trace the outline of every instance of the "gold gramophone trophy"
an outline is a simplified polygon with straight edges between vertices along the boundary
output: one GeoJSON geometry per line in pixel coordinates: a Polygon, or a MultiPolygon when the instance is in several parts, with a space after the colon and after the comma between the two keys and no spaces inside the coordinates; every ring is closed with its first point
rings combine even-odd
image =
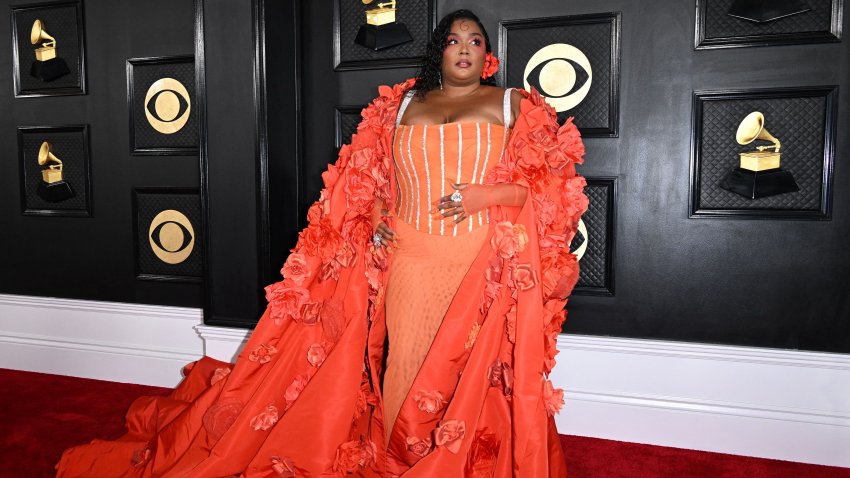
{"type": "Polygon", "coordinates": [[[748,198],[753,199],[790,192],[799,191],[799,188],[790,172],[784,170],[780,167],[781,151],[781,142],[764,128],[764,115],[758,111],[748,114],[740,124],[736,133],[736,141],[743,146],[758,140],[769,141],[774,144],[757,146],[755,150],[740,153],[740,166],[734,169],[722,180],[720,187],[748,198]]]}
{"type": "Polygon", "coordinates": [[[63,59],[57,57],[56,50],[56,39],[47,33],[44,28],[44,23],[41,19],[36,19],[33,24],[30,37],[32,45],[39,45],[35,50],[35,54],[36,60],[33,64],[30,71],[31,76],[35,77],[47,82],[53,81],[71,72],[63,59]]]}
{"type": "MultiPolygon", "coordinates": [[[[355,43],[376,51],[381,50],[402,44],[413,40],[406,26],[402,23],[396,22],[396,0],[377,4],[375,9],[366,10],[366,24],[361,26],[355,39],[355,43]]],[[[364,5],[372,4],[373,0],[361,0],[364,5]]]]}
{"type": "Polygon", "coordinates": [[[42,143],[38,153],[37,162],[42,168],[42,181],[40,182],[36,192],[43,199],[50,202],[59,202],[73,197],[75,194],[70,184],[63,180],[63,162],[52,153],[50,143],[46,141],[42,143]]]}

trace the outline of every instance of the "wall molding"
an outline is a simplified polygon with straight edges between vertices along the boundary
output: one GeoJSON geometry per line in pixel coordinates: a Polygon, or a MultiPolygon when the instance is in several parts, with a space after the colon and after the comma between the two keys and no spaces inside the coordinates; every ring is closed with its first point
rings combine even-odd
{"type": "Polygon", "coordinates": [[[850,467],[850,375],[850,355],[790,350],[564,334],[558,338],[558,363],[551,376],[555,385],[565,389],[565,406],[555,420],[561,433],[640,443],[835,466],[850,467]]]}
{"type": "Polygon", "coordinates": [[[0,367],[13,369],[122,382],[171,387],[180,382],[182,366],[204,355],[204,342],[192,328],[202,323],[201,309],[137,304],[0,294],[0,367]]]}
{"type": "MultiPolygon", "coordinates": [[[[561,433],[633,442],[835,466],[850,467],[850,354],[843,354],[565,334],[558,338],[558,364],[550,376],[557,387],[565,388],[565,406],[555,420],[561,433]]],[[[6,295],[0,294],[0,367],[124,382],[171,386],[179,382],[181,367],[205,354],[220,360],[233,361],[250,336],[250,330],[203,325],[201,309],[6,295]]]]}

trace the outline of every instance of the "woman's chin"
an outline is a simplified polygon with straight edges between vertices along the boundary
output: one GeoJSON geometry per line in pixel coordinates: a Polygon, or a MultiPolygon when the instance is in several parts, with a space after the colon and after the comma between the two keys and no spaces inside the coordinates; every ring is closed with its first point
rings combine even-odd
{"type": "Polygon", "coordinates": [[[453,83],[462,84],[466,84],[474,82],[478,78],[480,77],[480,72],[473,71],[470,67],[470,69],[458,69],[452,72],[453,83]]]}

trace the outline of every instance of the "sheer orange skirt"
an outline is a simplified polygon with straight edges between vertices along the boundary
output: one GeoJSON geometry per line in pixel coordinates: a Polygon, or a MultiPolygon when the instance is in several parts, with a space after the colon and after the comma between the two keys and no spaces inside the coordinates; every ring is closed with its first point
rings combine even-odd
{"type": "MultiPolygon", "coordinates": [[[[395,220],[395,229],[398,248],[394,250],[391,261],[385,299],[387,332],[389,346],[383,386],[383,398],[385,417],[385,430],[388,437],[402,404],[408,393],[413,382],[428,352],[450,304],[456,293],[461,282],[486,240],[488,227],[475,227],[472,232],[443,236],[421,232],[400,220],[395,220]]],[[[451,219],[446,219],[446,225],[451,224],[451,219]]]]}

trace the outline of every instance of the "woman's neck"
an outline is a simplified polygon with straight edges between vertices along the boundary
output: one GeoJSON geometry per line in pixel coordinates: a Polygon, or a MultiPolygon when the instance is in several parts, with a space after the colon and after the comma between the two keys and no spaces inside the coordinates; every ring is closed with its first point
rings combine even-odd
{"type": "Polygon", "coordinates": [[[474,83],[456,85],[452,84],[444,83],[441,91],[443,95],[450,98],[470,96],[477,92],[481,86],[479,81],[474,83]]]}

